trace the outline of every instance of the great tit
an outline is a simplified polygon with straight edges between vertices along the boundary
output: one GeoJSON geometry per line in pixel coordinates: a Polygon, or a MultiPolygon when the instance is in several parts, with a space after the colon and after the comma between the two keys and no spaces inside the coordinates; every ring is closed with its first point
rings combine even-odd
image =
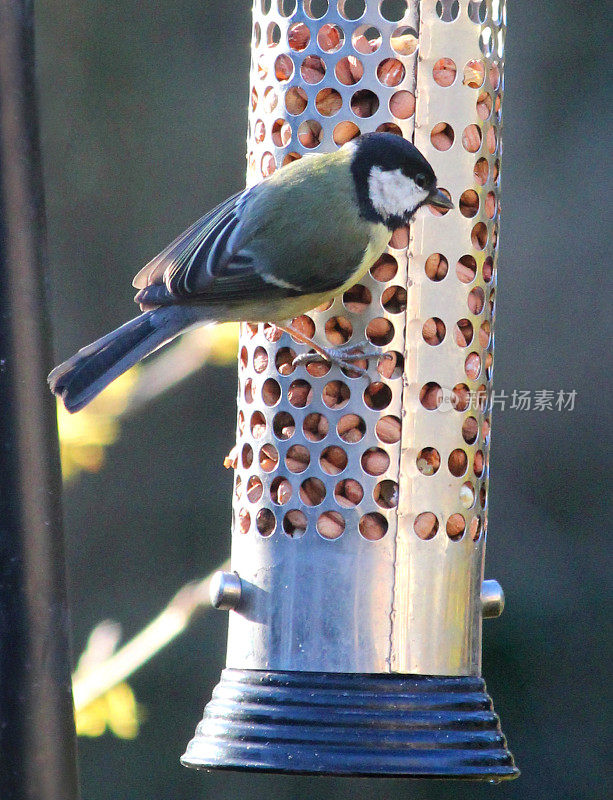
{"type": "MultiPolygon", "coordinates": [[[[453,205],[437,187],[436,177],[429,163],[412,144],[394,134],[370,133],[357,138],[335,152],[310,156],[290,163],[259,184],[235,194],[201,218],[137,273],[132,284],[138,289],[135,299],[143,313],[82,349],[51,372],[48,379],[51,390],[62,399],[68,412],[80,410],[122,373],[149,354],[187,330],[206,323],[230,321],[268,321],[289,332],[280,322],[293,318],[337,296],[358,281],[384,251],[393,230],[407,224],[421,205],[430,204],[452,209],[453,205]]],[[[323,348],[301,335],[300,338],[322,357],[346,365],[352,356],[337,350],[323,348]]]]}

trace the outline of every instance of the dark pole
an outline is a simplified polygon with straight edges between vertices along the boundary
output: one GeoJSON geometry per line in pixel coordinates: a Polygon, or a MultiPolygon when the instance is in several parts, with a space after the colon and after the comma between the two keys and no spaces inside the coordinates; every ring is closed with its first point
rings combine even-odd
{"type": "Polygon", "coordinates": [[[70,668],[61,512],[61,484],[54,402],[44,381],[51,362],[50,339],[44,289],[45,225],[34,85],[33,9],[31,0],[0,0],[0,797],[4,800],[74,800],[78,795],[74,722],[70,682],[70,668]]]}

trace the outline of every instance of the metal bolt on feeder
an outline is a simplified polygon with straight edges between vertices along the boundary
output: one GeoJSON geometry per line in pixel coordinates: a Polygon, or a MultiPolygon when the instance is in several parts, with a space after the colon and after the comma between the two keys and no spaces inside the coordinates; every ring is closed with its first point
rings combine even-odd
{"type": "Polygon", "coordinates": [[[481,619],[501,614],[505,598],[497,581],[482,581],[487,524],[493,330],[499,223],[501,131],[505,0],[477,2],[368,0],[364,3],[255,0],[254,6],[247,178],[253,184],[291,160],[340,146],[362,132],[387,130],[411,139],[431,163],[456,208],[420,211],[409,230],[395,232],[388,251],[356,286],[330,305],[293,321],[305,334],[332,345],[366,342],[381,349],[381,358],[369,361],[367,378],[320,362],[296,368],[291,363],[301,347],[291,336],[265,324],[243,325],[239,347],[238,454],[233,503],[232,573],[220,574],[214,585],[213,605],[230,610],[227,666],[181,763],[194,768],[228,768],[341,775],[459,777],[498,781],[518,774],[481,676],[481,619]]]}

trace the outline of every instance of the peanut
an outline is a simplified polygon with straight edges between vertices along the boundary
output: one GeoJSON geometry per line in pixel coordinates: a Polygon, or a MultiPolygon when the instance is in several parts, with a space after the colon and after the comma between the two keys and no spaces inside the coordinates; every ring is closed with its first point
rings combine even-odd
{"type": "Polygon", "coordinates": [[[467,467],[468,461],[466,453],[460,449],[454,449],[450,454],[448,460],[448,467],[451,474],[457,477],[463,475],[467,467]]]}
{"type": "Polygon", "coordinates": [[[428,278],[434,281],[440,281],[445,277],[448,271],[448,262],[446,258],[439,253],[434,253],[427,258],[425,265],[425,271],[428,278]]]}
{"type": "Polygon", "coordinates": [[[394,374],[397,368],[400,370],[401,366],[399,362],[398,353],[391,351],[384,354],[379,360],[377,364],[377,370],[380,375],[387,379],[398,376],[394,374]]]}
{"type": "Polygon", "coordinates": [[[465,370],[466,374],[469,379],[476,380],[481,370],[481,361],[480,356],[476,353],[472,353],[465,359],[465,370]]]}
{"type": "Polygon", "coordinates": [[[303,423],[303,431],[306,438],[311,441],[321,441],[327,435],[329,428],[328,420],[322,414],[316,413],[308,414],[303,423]]]}
{"type": "Polygon", "coordinates": [[[436,473],[440,466],[440,453],[434,448],[428,447],[422,449],[418,455],[416,461],[417,468],[424,476],[430,476],[436,473]]]}
{"type": "Polygon", "coordinates": [[[291,485],[287,479],[284,479],[275,486],[274,496],[272,498],[275,503],[282,505],[286,503],[291,499],[292,493],[291,485]]]}
{"type": "Polygon", "coordinates": [[[348,386],[342,382],[337,380],[327,383],[322,394],[323,401],[329,408],[334,409],[343,407],[348,401],[350,397],[350,391],[348,386]]]}
{"type": "Polygon", "coordinates": [[[303,512],[296,510],[289,510],[284,517],[283,526],[286,535],[299,537],[304,534],[307,526],[307,519],[303,512]]]}
{"type": "Polygon", "coordinates": [[[298,23],[291,26],[288,32],[288,41],[290,48],[296,51],[301,51],[306,48],[310,40],[310,33],[306,24],[302,23],[298,23]]]}
{"type": "Polygon", "coordinates": [[[394,93],[390,99],[389,104],[390,111],[393,116],[398,119],[406,119],[412,116],[415,110],[415,96],[410,92],[406,90],[401,90],[394,93]]]}
{"type": "Polygon", "coordinates": [[[357,414],[347,414],[342,416],[337,425],[337,432],[339,436],[344,439],[346,434],[354,429],[358,429],[359,426],[363,425],[363,422],[357,414]]]}
{"type": "Polygon", "coordinates": [[[418,43],[417,37],[410,33],[405,33],[391,37],[391,43],[392,47],[398,54],[405,55],[410,55],[416,51],[418,43]]]}
{"type": "Polygon", "coordinates": [[[300,498],[305,505],[312,506],[316,506],[323,502],[326,495],[325,487],[322,481],[316,478],[307,478],[301,485],[299,491],[300,498]]]}
{"type": "Polygon", "coordinates": [[[351,109],[356,116],[364,118],[372,116],[377,110],[379,106],[379,101],[375,93],[370,90],[360,90],[354,94],[351,100],[351,109]]]}
{"type": "Polygon", "coordinates": [[[300,115],[306,109],[307,103],[307,96],[305,90],[300,87],[291,87],[288,91],[285,97],[285,103],[288,112],[293,115],[300,115]]]}
{"type": "Polygon", "coordinates": [[[225,457],[223,463],[224,468],[229,469],[236,469],[238,465],[238,446],[236,443],[225,457]]]}
{"type": "Polygon", "coordinates": [[[251,518],[249,512],[245,509],[239,509],[239,529],[242,534],[247,534],[249,530],[251,523],[251,518]]]}
{"type": "Polygon", "coordinates": [[[370,39],[363,35],[360,35],[354,38],[354,47],[359,53],[367,54],[374,52],[381,46],[381,36],[370,39]]]}
{"type": "Polygon", "coordinates": [[[333,133],[333,140],[337,145],[341,146],[354,138],[360,134],[359,128],[352,122],[348,121],[344,121],[335,126],[333,133]]]}
{"type": "Polygon", "coordinates": [[[341,480],[336,486],[334,494],[336,499],[339,504],[345,507],[351,507],[360,503],[363,498],[363,490],[360,484],[356,481],[352,479],[341,480]]]}
{"type": "Polygon", "coordinates": [[[486,120],[490,116],[492,109],[492,98],[488,93],[484,91],[479,94],[477,101],[477,111],[482,120],[486,120]]]}
{"type": "Polygon", "coordinates": [[[487,160],[484,158],[480,158],[476,163],[474,169],[474,175],[477,182],[482,186],[486,183],[488,177],[489,171],[489,166],[487,160]]]}
{"type": "Polygon", "coordinates": [[[451,403],[453,408],[457,411],[463,411],[468,408],[470,401],[470,392],[466,384],[462,383],[463,384],[457,384],[453,389],[451,395],[451,403]]]}
{"type": "Polygon", "coordinates": [[[476,191],[472,189],[470,189],[463,192],[460,198],[459,205],[461,214],[466,217],[472,217],[477,214],[479,206],[479,198],[476,191]]]}
{"type": "Polygon", "coordinates": [[[251,429],[253,437],[256,439],[259,439],[263,437],[266,431],[266,423],[262,424],[254,424],[251,429]]]}
{"type": "Polygon", "coordinates": [[[379,440],[387,444],[392,444],[400,440],[401,432],[401,421],[395,416],[388,415],[379,419],[375,427],[375,432],[379,440]]]}
{"type": "Polygon", "coordinates": [[[275,364],[278,371],[281,375],[289,375],[296,369],[293,365],[293,361],[296,357],[296,352],[289,348],[282,348],[276,353],[275,364]]]}
{"type": "Polygon", "coordinates": [[[314,148],[320,143],[322,136],[322,127],[316,120],[307,120],[301,124],[298,133],[298,139],[303,146],[307,148],[314,148]]]}
{"type": "Polygon", "coordinates": [[[486,225],[482,222],[478,222],[473,228],[471,232],[471,241],[474,247],[479,250],[483,250],[487,243],[488,234],[486,225]]]}
{"type": "Polygon", "coordinates": [[[452,539],[459,538],[464,533],[465,527],[465,521],[462,515],[457,512],[449,517],[446,526],[447,535],[452,539]]]}
{"type": "MultiPolygon", "coordinates": [[[[271,113],[276,107],[278,103],[278,98],[277,94],[272,87],[268,87],[264,93],[263,101],[264,109],[267,113],[271,113]]],[[[281,55],[279,58],[283,58],[281,55]]],[[[291,77],[291,71],[290,74],[291,77]]]]}
{"type": "Polygon", "coordinates": [[[381,410],[386,407],[390,403],[392,395],[391,391],[387,385],[381,382],[371,382],[364,392],[364,401],[369,408],[377,410],[381,410]]]}
{"type": "Polygon", "coordinates": [[[344,532],[345,524],[342,516],[339,512],[331,511],[327,511],[320,516],[317,523],[317,529],[321,536],[330,539],[338,538],[344,532]]]}
{"type": "Polygon", "coordinates": [[[440,122],[433,127],[430,137],[432,145],[439,151],[446,151],[452,146],[454,139],[454,134],[453,130],[449,124],[445,122],[440,122]]]}
{"type": "Polygon", "coordinates": [[[321,114],[325,116],[332,116],[338,112],[342,106],[342,98],[338,91],[330,88],[324,88],[317,94],[316,101],[316,107],[321,114]]]}
{"type": "Polygon", "coordinates": [[[409,236],[409,232],[407,227],[403,227],[395,230],[392,235],[389,244],[390,248],[400,250],[404,249],[408,246],[409,236]]]}
{"type": "Polygon", "coordinates": [[[260,465],[264,471],[269,472],[273,471],[277,466],[279,457],[276,448],[271,444],[266,444],[261,447],[259,457],[260,465]]]}
{"type": "Polygon", "coordinates": [[[366,539],[370,541],[377,541],[384,537],[387,530],[387,523],[385,519],[381,514],[375,513],[369,513],[362,517],[359,524],[359,530],[361,535],[366,539]]]}
{"type": "Polygon", "coordinates": [[[369,448],[362,456],[361,461],[362,467],[367,474],[374,475],[381,475],[388,469],[390,462],[389,456],[386,452],[379,448],[369,448]]]}
{"type": "Polygon", "coordinates": [[[292,321],[291,327],[308,338],[312,338],[315,332],[315,324],[309,316],[305,315],[294,318],[292,321]]]}
{"type": "Polygon", "coordinates": [[[483,290],[479,287],[472,289],[468,297],[468,307],[473,314],[480,314],[483,310],[485,299],[483,290]]]}
{"type": "Polygon", "coordinates": [[[479,61],[473,60],[467,63],[464,70],[463,84],[471,88],[479,88],[483,83],[485,75],[485,69],[483,63],[479,61]]]}
{"type": "Polygon", "coordinates": [[[323,470],[329,474],[338,474],[344,470],[347,464],[347,456],[344,450],[337,446],[331,446],[324,450],[320,458],[320,464],[323,470]]]}
{"type": "Polygon", "coordinates": [[[472,444],[476,440],[478,433],[478,423],[475,417],[470,416],[465,419],[462,426],[462,435],[464,439],[468,444],[472,444]]]}
{"type": "Polygon", "coordinates": [[[257,373],[261,373],[266,369],[268,362],[268,355],[266,351],[263,347],[257,347],[255,351],[253,360],[254,364],[254,368],[257,373]]]}
{"type": "Polygon", "coordinates": [[[377,77],[382,84],[389,87],[395,86],[403,81],[405,74],[405,68],[400,60],[393,58],[387,58],[381,62],[377,68],[377,77]]]}
{"type": "Polygon", "coordinates": [[[306,365],[306,369],[309,374],[314,377],[321,377],[325,375],[329,372],[331,367],[330,363],[326,362],[314,362],[306,365]]]}
{"type": "Polygon", "coordinates": [[[250,502],[254,503],[258,501],[261,497],[263,493],[263,487],[262,483],[260,479],[256,477],[251,477],[248,482],[247,487],[247,497],[250,502]]]}
{"type": "Polygon", "coordinates": [[[340,82],[345,85],[354,85],[362,78],[364,70],[362,63],[354,56],[349,56],[340,60],[337,64],[335,71],[337,77],[340,82]]]}
{"type": "Polygon", "coordinates": [[[387,282],[395,276],[397,272],[398,266],[395,258],[385,252],[371,268],[370,273],[375,279],[381,282],[387,282]]]}
{"type": "Polygon", "coordinates": [[[435,515],[431,512],[423,512],[417,516],[414,522],[414,529],[419,538],[426,540],[432,538],[437,533],[438,527],[438,521],[435,515]]]}
{"type": "Polygon", "coordinates": [[[337,26],[330,24],[325,24],[320,29],[317,36],[318,45],[326,52],[334,52],[339,49],[343,41],[340,30],[337,26]]]}
{"type": "Polygon", "coordinates": [[[472,324],[469,320],[464,318],[457,322],[455,328],[455,339],[458,346],[465,347],[469,345],[473,337],[473,328],[472,324]]]}
{"type": "Polygon", "coordinates": [[[436,83],[443,87],[447,87],[453,84],[456,76],[456,66],[453,60],[449,58],[440,58],[433,67],[433,76],[436,83]]]}
{"type": "Polygon", "coordinates": [[[280,54],[275,60],[275,77],[280,81],[286,81],[291,78],[294,70],[294,66],[292,60],[288,54],[280,54]]]}
{"type": "Polygon", "coordinates": [[[473,153],[478,151],[481,145],[481,134],[480,130],[476,124],[471,124],[464,129],[462,136],[462,145],[467,151],[473,153]]]}
{"type": "Polygon", "coordinates": [[[300,70],[303,80],[309,84],[316,84],[321,82],[325,74],[325,65],[323,61],[319,56],[309,55],[303,60],[300,70]]]}
{"type": "Polygon", "coordinates": [[[419,397],[420,402],[425,409],[430,410],[434,410],[439,407],[443,398],[442,388],[437,384],[431,382],[421,387],[419,397]]]}
{"type": "Polygon", "coordinates": [[[474,280],[476,273],[476,260],[471,256],[462,256],[456,265],[456,274],[459,280],[464,283],[469,283],[474,280]]]}
{"type": "Polygon", "coordinates": [[[491,336],[491,327],[489,322],[485,321],[480,327],[478,335],[479,342],[482,348],[486,348],[488,346],[491,336]]]}
{"type": "Polygon", "coordinates": [[[308,466],[310,462],[310,454],[306,447],[302,445],[294,445],[289,449],[285,460],[287,468],[294,473],[299,473],[304,471],[308,466]]]}
{"type": "Polygon", "coordinates": [[[446,330],[443,322],[437,318],[430,318],[423,324],[422,331],[422,336],[428,345],[435,346],[441,343],[444,339],[446,330]]]}

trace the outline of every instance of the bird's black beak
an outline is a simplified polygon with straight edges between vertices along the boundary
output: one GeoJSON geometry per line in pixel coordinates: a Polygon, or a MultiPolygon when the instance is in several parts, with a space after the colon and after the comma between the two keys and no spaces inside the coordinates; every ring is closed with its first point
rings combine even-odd
{"type": "Polygon", "coordinates": [[[427,204],[442,208],[449,209],[455,208],[450,199],[439,189],[435,187],[430,193],[426,202],[427,204]]]}

